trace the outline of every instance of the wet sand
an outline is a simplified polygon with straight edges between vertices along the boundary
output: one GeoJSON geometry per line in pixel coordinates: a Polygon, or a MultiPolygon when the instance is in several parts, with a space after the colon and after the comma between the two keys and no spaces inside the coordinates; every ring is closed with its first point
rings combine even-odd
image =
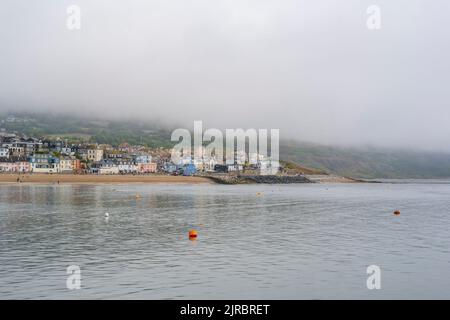
{"type": "Polygon", "coordinates": [[[26,183],[57,184],[58,182],[62,184],[66,183],[69,184],[106,184],[129,183],[184,183],[189,184],[212,183],[210,179],[201,177],[183,176],[157,175],[159,174],[151,175],[97,175],[87,174],[83,175],[63,174],[27,174],[23,175],[13,174],[0,174],[0,183],[18,183],[16,178],[20,177],[21,183],[26,183]]]}

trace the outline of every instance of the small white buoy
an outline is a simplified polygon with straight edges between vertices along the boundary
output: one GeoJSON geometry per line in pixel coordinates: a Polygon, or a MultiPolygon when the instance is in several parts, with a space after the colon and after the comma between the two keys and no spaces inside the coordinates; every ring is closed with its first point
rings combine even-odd
{"type": "Polygon", "coordinates": [[[109,217],[109,213],[107,211],[105,214],[106,219],[107,218],[109,217]]]}

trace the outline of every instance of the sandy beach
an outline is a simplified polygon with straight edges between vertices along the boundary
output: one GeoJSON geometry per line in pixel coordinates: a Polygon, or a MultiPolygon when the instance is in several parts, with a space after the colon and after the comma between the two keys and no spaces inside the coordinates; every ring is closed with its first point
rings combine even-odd
{"type": "MultiPolygon", "coordinates": [[[[84,174],[80,175],[70,174],[34,174],[0,174],[0,184],[18,184],[18,177],[20,183],[55,184],[112,184],[147,183],[154,183],[197,184],[203,183],[214,184],[218,182],[211,178],[196,176],[176,176],[159,174],[141,175],[106,175],[84,174]]],[[[317,183],[359,183],[363,181],[359,180],[332,175],[305,175],[310,181],[317,183]]]]}
{"type": "Polygon", "coordinates": [[[84,175],[62,174],[27,174],[23,175],[13,174],[0,174],[0,183],[18,183],[17,180],[20,176],[21,183],[30,183],[53,184],[58,183],[65,184],[63,183],[72,184],[94,184],[101,183],[99,184],[136,183],[186,183],[190,184],[209,183],[213,183],[208,178],[187,176],[180,176],[158,175],[159,174],[151,175],[94,175],[88,174],[84,175]]]}

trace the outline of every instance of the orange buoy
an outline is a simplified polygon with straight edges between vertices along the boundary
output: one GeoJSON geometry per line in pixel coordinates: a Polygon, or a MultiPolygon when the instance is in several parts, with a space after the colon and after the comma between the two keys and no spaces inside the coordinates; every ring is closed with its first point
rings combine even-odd
{"type": "Polygon", "coordinates": [[[198,235],[197,231],[195,230],[190,230],[189,233],[189,239],[196,239],[198,235]]]}
{"type": "Polygon", "coordinates": [[[400,211],[399,210],[395,210],[397,211],[394,211],[394,215],[400,215],[400,211]]]}

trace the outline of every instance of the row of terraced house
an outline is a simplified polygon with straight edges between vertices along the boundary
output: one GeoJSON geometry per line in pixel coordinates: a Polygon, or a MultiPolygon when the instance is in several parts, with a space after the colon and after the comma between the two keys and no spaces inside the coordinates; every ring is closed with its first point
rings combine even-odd
{"type": "MultiPolygon", "coordinates": [[[[175,163],[171,162],[170,152],[161,149],[151,150],[142,145],[132,146],[125,143],[114,147],[107,144],[91,144],[87,143],[75,144],[69,144],[61,139],[45,140],[2,133],[0,130],[0,172],[7,173],[81,173],[104,174],[143,174],[161,171],[171,174],[193,175],[199,172],[210,172],[229,173],[243,170],[243,164],[247,159],[244,152],[234,154],[238,161],[233,164],[226,164],[212,156],[206,156],[205,150],[202,151],[203,156],[199,159],[194,159],[189,155],[185,155],[175,163]],[[155,156],[153,160],[152,151],[155,156]]],[[[250,169],[268,172],[274,172],[272,168],[278,171],[278,166],[274,166],[271,160],[256,153],[248,156],[251,163],[250,169]]]]}
{"type": "Polygon", "coordinates": [[[89,144],[68,144],[61,140],[41,140],[34,138],[16,136],[15,134],[4,134],[0,136],[0,172],[5,173],[85,173],[108,174],[139,174],[152,173],[157,171],[157,164],[152,161],[152,156],[141,146],[132,147],[125,145],[115,148],[109,145],[89,144]]]}

